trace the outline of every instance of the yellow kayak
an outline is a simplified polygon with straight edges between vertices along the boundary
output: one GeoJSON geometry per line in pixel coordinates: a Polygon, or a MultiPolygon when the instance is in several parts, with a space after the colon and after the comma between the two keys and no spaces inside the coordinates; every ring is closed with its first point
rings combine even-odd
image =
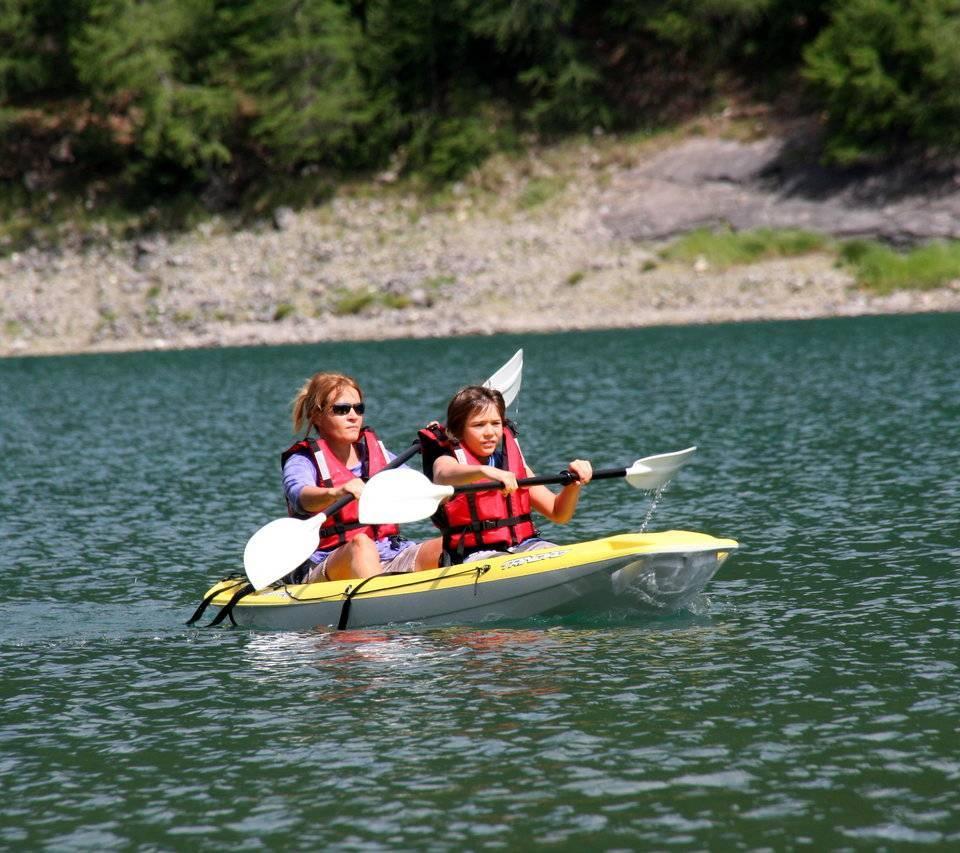
{"type": "Polygon", "coordinates": [[[648,613],[668,613],[684,608],[711,580],[727,557],[739,547],[737,541],[695,532],[673,530],[653,533],[631,533],[515,554],[506,554],[477,562],[406,574],[380,575],[364,580],[333,581],[299,585],[276,584],[259,592],[237,595],[247,584],[245,578],[222,580],[206,593],[212,607],[224,609],[235,599],[229,615],[238,625],[264,629],[299,630],[317,627],[354,628],[410,622],[427,625],[476,623],[560,613],[602,611],[625,607],[648,613]]]}

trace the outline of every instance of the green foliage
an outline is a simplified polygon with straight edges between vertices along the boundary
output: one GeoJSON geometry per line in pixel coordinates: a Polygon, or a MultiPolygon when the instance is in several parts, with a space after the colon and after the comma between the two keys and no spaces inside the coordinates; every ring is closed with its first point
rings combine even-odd
{"type": "Polygon", "coordinates": [[[628,126],[636,122],[636,110],[643,111],[648,122],[660,116],[682,116],[709,102],[731,79],[746,81],[752,90],[762,90],[776,98],[798,63],[803,48],[821,29],[829,0],[616,0],[606,5],[599,28],[609,40],[610,49],[594,61],[604,72],[604,93],[620,124],[628,126]]]}
{"type": "Polygon", "coordinates": [[[685,0],[679,2],[637,3],[621,4],[628,7],[643,6],[648,12],[642,19],[644,27],[662,42],[674,45],[685,53],[697,50],[711,52],[715,60],[734,53],[745,37],[770,10],[774,4],[768,0],[685,0]]]}
{"type": "Polygon", "coordinates": [[[83,22],[87,14],[88,0],[1,0],[0,5],[0,102],[9,100],[22,102],[29,98],[60,95],[69,91],[77,84],[67,47],[72,35],[83,22]]]}
{"type": "Polygon", "coordinates": [[[349,162],[360,133],[369,128],[377,114],[366,95],[356,59],[362,53],[360,28],[341,4],[327,0],[308,2],[298,0],[259,0],[250,5],[243,33],[236,41],[242,57],[241,83],[256,101],[256,115],[251,127],[253,139],[269,148],[272,158],[284,165],[349,162]]]}
{"type": "Polygon", "coordinates": [[[960,5],[954,0],[851,0],[837,6],[831,23],[806,50],[804,74],[824,104],[830,127],[829,153],[838,161],[850,162],[864,155],[886,154],[908,145],[960,147],[960,5]]]}
{"type": "Polygon", "coordinates": [[[859,284],[881,294],[886,294],[898,289],[929,289],[939,287],[955,280],[960,280],[960,242],[956,241],[931,243],[902,254],[876,241],[855,240],[846,242],[840,247],[840,262],[852,268],[859,284]]]}
{"type": "Polygon", "coordinates": [[[536,126],[550,130],[574,130],[612,126],[612,112],[603,100],[600,86],[602,78],[600,71],[583,59],[577,46],[569,42],[561,42],[551,62],[525,69],[518,76],[518,80],[528,88],[533,100],[525,116],[536,126]]]}
{"type": "Polygon", "coordinates": [[[362,52],[359,58],[372,91],[384,93],[388,103],[386,109],[398,111],[397,119],[400,123],[425,114],[439,115],[457,111],[458,100],[465,90],[477,91],[476,67],[469,60],[469,24],[473,7],[470,0],[385,0],[364,6],[367,11],[362,52]]]}
{"type": "MultiPolygon", "coordinates": [[[[39,174],[66,173],[138,190],[129,196],[145,209],[158,197],[188,193],[201,206],[240,204],[290,191],[320,174],[328,187],[343,173],[382,167],[391,161],[435,185],[457,180],[491,154],[538,134],[650,126],[689,113],[732,81],[765,86],[772,95],[801,68],[830,120],[830,151],[838,160],[894,150],[906,143],[960,150],[960,0],[613,0],[600,4],[577,0],[136,0],[0,0],[0,167],[3,179],[17,172],[11,152],[40,164],[39,174]],[[59,161],[50,151],[68,151],[59,161]]],[[[527,205],[541,203],[555,188],[531,184],[527,205]]],[[[316,194],[313,188],[299,193],[306,203],[316,194]]]]}
{"type": "Polygon", "coordinates": [[[11,94],[36,88],[45,78],[45,70],[42,55],[35,50],[33,34],[35,30],[35,17],[31,10],[29,0],[8,0],[0,6],[0,100],[7,100],[11,94]]]}
{"type": "Polygon", "coordinates": [[[150,162],[171,163],[200,177],[208,175],[211,167],[231,162],[227,136],[237,108],[235,91],[204,71],[209,71],[211,29],[216,30],[213,0],[160,0],[146,5],[133,0],[93,0],[88,23],[72,44],[80,81],[89,88],[106,122],[115,126],[117,139],[130,143],[137,153],[150,162]]]}
{"type": "Polygon", "coordinates": [[[722,268],[751,263],[768,258],[796,256],[810,253],[824,249],[828,241],[823,235],[799,230],[786,229],[782,230],[766,229],[739,232],[699,229],[682,236],[667,247],[659,254],[666,260],[692,262],[702,258],[713,267],[722,268]]]}
{"type": "Polygon", "coordinates": [[[472,34],[492,40],[503,68],[510,68],[510,83],[520,85],[518,95],[525,100],[524,118],[536,128],[550,131],[559,130],[588,129],[598,125],[608,127],[611,122],[611,109],[604,101],[602,68],[591,53],[593,42],[585,36],[593,16],[588,5],[574,0],[529,0],[522,2],[507,0],[488,0],[476,4],[471,24],[472,34]]]}
{"type": "Polygon", "coordinates": [[[497,130],[479,117],[462,118],[432,119],[424,121],[414,134],[408,145],[408,167],[422,174],[432,184],[439,185],[461,178],[472,168],[480,163],[497,148],[497,130]]]}

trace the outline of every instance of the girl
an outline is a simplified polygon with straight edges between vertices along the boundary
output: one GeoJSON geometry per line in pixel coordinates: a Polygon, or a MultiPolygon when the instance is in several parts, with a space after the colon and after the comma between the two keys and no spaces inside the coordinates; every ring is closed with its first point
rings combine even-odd
{"type": "Polygon", "coordinates": [[[566,485],[558,495],[542,485],[520,488],[517,479],[534,476],[525,462],[512,426],[505,418],[505,402],[500,392],[480,386],[468,386],[457,393],[448,405],[446,429],[435,425],[421,432],[424,472],[438,484],[454,486],[488,480],[501,484],[501,488],[456,495],[441,506],[432,519],[442,533],[444,563],[457,563],[475,561],[503,551],[515,552],[555,546],[540,538],[531,516],[531,508],[536,510],[554,522],[564,525],[574,515],[582,486],[590,481],[593,469],[588,461],[578,459],[569,463],[568,469],[577,476],[579,481],[566,485]]]}

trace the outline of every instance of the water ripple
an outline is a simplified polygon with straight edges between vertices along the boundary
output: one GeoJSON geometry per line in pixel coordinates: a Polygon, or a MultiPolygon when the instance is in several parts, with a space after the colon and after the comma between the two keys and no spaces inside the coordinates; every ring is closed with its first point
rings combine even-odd
{"type": "MultiPolygon", "coordinates": [[[[609,849],[957,846],[960,836],[956,735],[960,727],[960,555],[956,423],[960,420],[959,317],[951,316],[657,330],[523,339],[420,342],[0,362],[0,383],[22,390],[0,424],[4,591],[0,600],[2,846],[20,849],[179,848],[256,850],[304,846],[344,850],[578,847],[609,849]],[[653,620],[622,614],[533,619],[519,625],[277,633],[187,628],[183,625],[210,579],[237,569],[244,537],[281,511],[271,448],[287,441],[285,410],[295,382],[320,363],[347,364],[363,377],[388,444],[406,445],[409,425],[437,416],[450,374],[469,378],[518,344],[528,351],[520,418],[526,455],[545,472],[580,454],[604,466],[698,442],[702,451],[657,504],[651,526],[699,529],[740,538],[745,546],[687,612],[653,620]],[[51,467],[49,446],[34,441],[52,398],[75,414],[59,435],[68,449],[51,467]]],[[[581,510],[568,528],[546,531],[565,540],[636,528],[649,510],[649,498],[619,482],[585,488],[581,510]]]]}

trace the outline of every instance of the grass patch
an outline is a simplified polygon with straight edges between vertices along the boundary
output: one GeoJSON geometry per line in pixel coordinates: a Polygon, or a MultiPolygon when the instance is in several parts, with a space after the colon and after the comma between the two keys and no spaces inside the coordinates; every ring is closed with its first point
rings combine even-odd
{"type": "Polygon", "coordinates": [[[699,229],[679,238],[660,252],[662,258],[670,261],[693,262],[703,257],[711,266],[721,269],[750,263],[769,258],[799,256],[821,250],[829,245],[829,239],[823,235],[801,230],[785,229],[760,229],[740,232],[699,229]]]}
{"type": "Polygon", "coordinates": [[[543,178],[534,178],[529,181],[519,197],[519,203],[522,208],[529,209],[543,204],[560,193],[566,187],[566,179],[558,176],[543,178]]]}
{"type": "Polygon", "coordinates": [[[379,306],[394,310],[400,310],[410,307],[413,303],[409,296],[404,294],[386,293],[379,293],[370,287],[362,290],[340,290],[335,294],[331,308],[332,313],[337,316],[347,316],[360,314],[372,307],[379,306]]]}
{"type": "Polygon", "coordinates": [[[581,282],[585,277],[585,272],[582,270],[576,270],[568,275],[565,280],[565,283],[569,286],[575,286],[581,282]]]}
{"type": "Polygon", "coordinates": [[[454,275],[444,274],[431,277],[423,280],[422,285],[425,289],[433,291],[438,291],[448,286],[452,285],[457,281],[454,275]]]}
{"type": "Polygon", "coordinates": [[[284,302],[278,305],[274,311],[273,320],[276,321],[281,321],[295,314],[296,310],[295,306],[292,303],[284,302]]]}
{"type": "Polygon", "coordinates": [[[403,294],[386,293],[381,296],[379,301],[384,306],[390,309],[401,310],[412,306],[412,301],[407,295],[403,294]]]}
{"type": "Polygon", "coordinates": [[[371,290],[345,291],[337,292],[331,309],[336,316],[346,316],[359,314],[372,305],[377,301],[377,294],[371,290]]]}
{"type": "Polygon", "coordinates": [[[934,242],[902,254],[876,241],[864,240],[850,240],[841,245],[839,255],[840,263],[851,268],[859,284],[879,294],[887,294],[899,289],[930,289],[938,287],[960,278],[960,241],[934,242]]]}

